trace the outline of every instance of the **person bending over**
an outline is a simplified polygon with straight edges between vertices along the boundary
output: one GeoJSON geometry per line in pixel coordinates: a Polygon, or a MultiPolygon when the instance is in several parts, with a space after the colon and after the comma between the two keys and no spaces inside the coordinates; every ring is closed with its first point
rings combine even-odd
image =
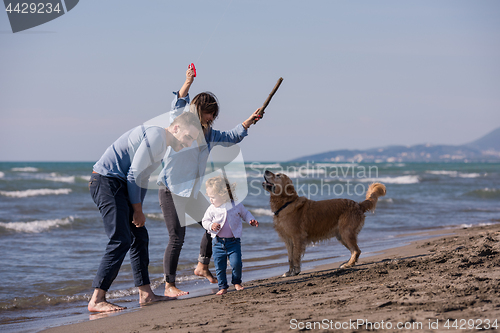
{"type": "Polygon", "coordinates": [[[127,252],[130,251],[130,257],[135,286],[139,288],[139,300],[141,304],[172,299],[168,297],[155,295],[151,289],[148,270],[149,260],[148,246],[149,238],[145,224],[146,220],[142,209],[142,205],[148,185],[150,175],[160,164],[168,147],[178,151],[191,145],[201,132],[200,123],[197,117],[192,114],[187,113],[179,117],[167,128],[155,126],[138,126],[125,133],[111,145],[93,167],[89,188],[90,193],[102,216],[105,232],[109,239],[106,249],[92,284],[94,291],[88,305],[88,310],[92,312],[105,312],[122,310],[124,307],[106,301],[106,293],[117,275],[127,252]]]}

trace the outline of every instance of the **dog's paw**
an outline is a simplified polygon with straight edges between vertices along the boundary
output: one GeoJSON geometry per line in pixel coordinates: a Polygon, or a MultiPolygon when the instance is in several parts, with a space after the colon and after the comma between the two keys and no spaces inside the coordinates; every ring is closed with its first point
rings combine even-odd
{"type": "Polygon", "coordinates": [[[299,274],[300,272],[301,271],[295,272],[297,271],[289,271],[285,273],[281,276],[284,277],[286,277],[295,276],[299,274]]]}

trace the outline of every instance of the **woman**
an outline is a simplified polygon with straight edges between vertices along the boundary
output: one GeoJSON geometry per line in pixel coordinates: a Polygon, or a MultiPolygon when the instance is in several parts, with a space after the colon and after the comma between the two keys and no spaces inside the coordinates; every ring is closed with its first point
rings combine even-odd
{"type": "MultiPolygon", "coordinates": [[[[189,294],[179,289],[174,285],[178,262],[186,231],[185,214],[187,214],[200,224],[206,210],[210,204],[200,192],[202,182],[210,150],[216,145],[231,145],[240,142],[247,134],[248,128],[263,116],[258,115],[259,108],[247,119],[230,131],[221,131],[212,129],[212,124],[219,114],[219,108],[217,98],[212,93],[206,92],[196,95],[190,104],[189,90],[194,80],[194,72],[190,67],[186,73],[186,81],[178,92],[174,92],[175,96],[173,101],[171,114],[175,117],[186,111],[195,113],[199,117],[204,135],[198,141],[196,146],[194,142],[192,148],[179,153],[169,150],[164,159],[164,166],[158,178],[159,188],[159,201],[169,234],[169,242],[164,254],[165,296],[175,297],[189,294]]],[[[206,231],[202,238],[200,246],[200,254],[194,274],[199,276],[206,277],[212,284],[217,282],[208,268],[212,252],[211,235],[206,231]]]]}

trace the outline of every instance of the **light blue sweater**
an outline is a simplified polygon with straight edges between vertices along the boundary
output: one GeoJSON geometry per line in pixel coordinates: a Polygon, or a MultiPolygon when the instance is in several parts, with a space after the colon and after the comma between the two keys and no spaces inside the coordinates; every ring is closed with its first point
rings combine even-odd
{"type": "Polygon", "coordinates": [[[112,177],[121,179],[127,182],[127,187],[130,201],[132,204],[141,203],[144,199],[148,185],[151,173],[160,165],[162,158],[167,150],[166,133],[165,128],[156,126],[146,126],[142,125],[132,129],[125,133],[111,145],[93,167],[94,171],[104,176],[112,177]]]}

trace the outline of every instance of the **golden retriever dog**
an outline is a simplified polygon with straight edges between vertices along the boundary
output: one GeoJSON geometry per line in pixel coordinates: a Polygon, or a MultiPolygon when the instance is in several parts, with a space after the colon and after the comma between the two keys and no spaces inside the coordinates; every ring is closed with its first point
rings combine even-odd
{"type": "Polygon", "coordinates": [[[380,183],[371,184],[366,194],[366,200],[359,203],[349,199],[334,199],[315,201],[303,197],[299,197],[290,178],[284,174],[280,173],[275,174],[266,170],[264,177],[263,188],[270,193],[270,203],[271,209],[274,213],[274,227],[281,239],[285,242],[288,253],[289,263],[289,271],[282,276],[293,276],[299,274],[301,270],[301,259],[305,251],[306,245],[335,237],[352,253],[348,262],[340,267],[345,268],[354,266],[360,256],[361,252],[357,244],[357,236],[364,224],[365,212],[375,210],[378,198],[386,194],[386,187],[380,183]]]}

